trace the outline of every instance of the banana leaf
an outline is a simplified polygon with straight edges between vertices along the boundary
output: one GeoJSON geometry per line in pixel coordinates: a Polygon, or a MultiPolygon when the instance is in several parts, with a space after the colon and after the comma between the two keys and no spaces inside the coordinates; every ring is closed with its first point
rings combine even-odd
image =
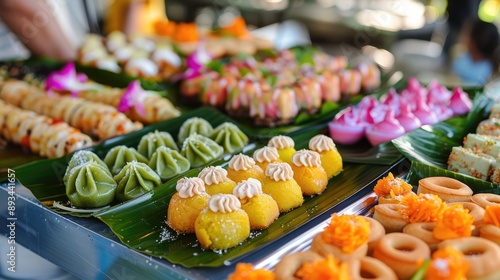
{"type": "MultiPolygon", "coordinates": [[[[237,246],[223,251],[214,251],[202,249],[197,241],[195,234],[186,234],[178,235],[165,224],[168,206],[170,199],[175,192],[175,179],[171,180],[164,186],[134,200],[94,213],[94,216],[106,223],[123,244],[135,250],[154,257],[163,258],[172,263],[181,265],[185,267],[219,267],[237,261],[250,252],[268,245],[273,241],[286,235],[307,222],[332,208],[374,181],[382,174],[389,170],[390,166],[357,164],[345,164],[343,172],[329,181],[328,186],[324,194],[306,197],[303,205],[287,213],[282,213],[276,221],[267,229],[256,231],[252,231],[250,237],[237,246]]],[[[198,170],[192,170],[183,176],[194,176],[198,175],[198,170]]]]}
{"type": "MultiPolygon", "coordinates": [[[[72,154],[68,154],[67,156],[53,159],[47,159],[35,161],[15,168],[16,173],[16,177],[23,185],[29,189],[37,199],[48,206],[52,206],[52,201],[60,201],[64,202],[68,201],[65,192],[65,187],[62,180],[72,154]]],[[[124,145],[136,148],[142,136],[150,132],[157,130],[170,132],[176,138],[179,129],[183,122],[188,119],[195,116],[202,117],[215,127],[224,122],[232,122],[231,119],[221,114],[214,109],[207,107],[203,107],[184,114],[177,118],[148,126],[138,131],[133,132],[126,135],[115,137],[102,142],[97,145],[87,149],[97,154],[100,158],[104,158],[107,152],[113,147],[120,145],[124,145]]],[[[70,214],[77,216],[88,216],[91,214],[85,214],[70,212],[70,214]]],[[[51,208],[58,213],[68,213],[57,208],[51,208]]],[[[253,145],[248,146],[253,148],[253,145]]]]}

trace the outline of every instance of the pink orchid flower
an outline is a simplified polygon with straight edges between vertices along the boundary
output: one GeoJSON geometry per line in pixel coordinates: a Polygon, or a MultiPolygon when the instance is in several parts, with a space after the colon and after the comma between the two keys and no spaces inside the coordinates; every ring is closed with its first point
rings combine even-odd
{"type": "Polygon", "coordinates": [[[73,62],[69,62],[59,71],[55,71],[50,74],[47,78],[45,82],[45,89],[48,95],[52,95],[54,91],[67,91],[71,92],[71,96],[76,98],[79,91],[91,89],[97,89],[101,87],[96,84],[88,81],[88,79],[86,75],[82,73],[77,73],[73,62]]]}
{"type": "Polygon", "coordinates": [[[143,103],[146,96],[147,92],[142,88],[139,80],[135,80],[129,84],[124,93],[118,105],[118,112],[125,112],[133,108],[141,115],[145,115],[145,108],[143,103]]]}

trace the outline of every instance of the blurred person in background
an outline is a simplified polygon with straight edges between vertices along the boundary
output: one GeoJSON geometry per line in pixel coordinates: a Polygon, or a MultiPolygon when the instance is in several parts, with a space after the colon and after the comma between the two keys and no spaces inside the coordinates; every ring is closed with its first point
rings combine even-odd
{"type": "Polygon", "coordinates": [[[457,42],[460,34],[466,24],[476,20],[478,17],[478,11],[481,0],[448,0],[446,10],[447,16],[448,32],[443,49],[444,53],[448,55],[453,47],[457,42]]]}

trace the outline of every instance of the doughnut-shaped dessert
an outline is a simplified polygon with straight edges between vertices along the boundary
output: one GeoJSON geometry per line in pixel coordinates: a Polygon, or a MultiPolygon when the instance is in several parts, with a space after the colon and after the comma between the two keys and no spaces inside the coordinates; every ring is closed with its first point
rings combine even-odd
{"type": "Polygon", "coordinates": [[[384,226],[379,222],[373,218],[365,216],[361,216],[370,223],[370,232],[368,242],[368,250],[367,255],[371,256],[373,252],[375,246],[378,241],[381,237],[385,235],[386,232],[384,226]]]}
{"type": "Polygon", "coordinates": [[[374,191],[378,198],[378,204],[386,204],[393,203],[398,204],[401,200],[402,197],[408,194],[412,193],[412,186],[400,178],[395,178],[391,172],[389,172],[388,175],[378,180],[374,188],[374,191]]]}
{"type": "Polygon", "coordinates": [[[500,227],[490,224],[485,224],[480,228],[479,233],[479,237],[490,240],[491,241],[499,245],[500,245],[500,227]]]}
{"type": "Polygon", "coordinates": [[[363,257],[360,259],[353,260],[349,262],[350,273],[353,280],[398,280],[397,276],[395,272],[383,262],[377,259],[370,257],[363,257]]]}
{"type": "Polygon", "coordinates": [[[428,193],[438,195],[443,201],[448,202],[469,202],[473,194],[472,189],[465,184],[455,179],[446,177],[428,177],[420,180],[418,185],[417,194],[422,193],[428,193]]]}
{"type": "Polygon", "coordinates": [[[276,266],[275,265],[274,272],[277,280],[283,280],[300,279],[295,276],[296,272],[301,268],[304,263],[310,263],[322,259],[323,257],[317,253],[313,251],[301,251],[295,253],[284,256],[276,266]]]}
{"type": "Polygon", "coordinates": [[[500,203],[500,195],[488,193],[480,193],[476,194],[471,197],[471,201],[484,208],[489,205],[499,205],[500,203]]]}
{"type": "Polygon", "coordinates": [[[418,238],[425,242],[433,252],[437,249],[437,245],[442,241],[434,237],[433,233],[436,223],[434,222],[423,222],[421,223],[413,223],[406,225],[403,229],[403,233],[409,234],[418,238]]]}
{"type": "Polygon", "coordinates": [[[408,223],[400,212],[406,206],[398,204],[379,204],[374,207],[374,213],[373,218],[382,224],[385,229],[386,233],[397,232],[401,232],[408,223]]]}
{"type": "MultiPolygon", "coordinates": [[[[482,227],[483,223],[483,218],[485,213],[485,209],[475,203],[471,202],[460,202],[456,204],[461,204],[464,208],[469,210],[469,214],[474,217],[474,221],[473,222],[474,228],[472,231],[472,236],[479,236],[479,229],[482,227]]],[[[450,203],[447,205],[453,205],[456,203],[450,203]]]]}
{"type": "Polygon", "coordinates": [[[410,279],[412,276],[418,269],[422,261],[429,258],[431,253],[429,248],[425,242],[414,236],[407,234],[393,232],[395,233],[390,233],[381,238],[377,244],[374,251],[374,257],[380,260],[392,269],[401,280],[410,279]]]}
{"type": "Polygon", "coordinates": [[[484,219],[484,223],[480,230],[480,237],[485,238],[494,242],[500,245],[500,205],[496,205],[494,206],[487,206],[485,210],[484,219]]]}
{"type": "Polygon", "coordinates": [[[469,268],[466,274],[467,279],[479,279],[483,280],[490,279],[500,279],[500,271],[497,266],[500,262],[500,247],[493,242],[483,238],[477,237],[464,237],[466,238],[461,238],[446,240],[442,242],[438,245],[438,250],[447,246],[451,246],[463,253],[465,261],[469,264],[469,268]]]}

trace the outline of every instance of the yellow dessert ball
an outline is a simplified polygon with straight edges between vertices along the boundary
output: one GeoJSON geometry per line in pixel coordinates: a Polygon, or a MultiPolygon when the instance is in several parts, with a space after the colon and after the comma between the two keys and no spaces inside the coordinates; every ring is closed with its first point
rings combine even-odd
{"type": "Polygon", "coordinates": [[[250,198],[240,199],[241,204],[241,208],[248,214],[251,228],[252,230],[263,229],[268,227],[279,217],[280,211],[277,203],[270,195],[266,194],[261,194],[250,198]]]}
{"type": "Polygon", "coordinates": [[[298,184],[301,188],[304,195],[313,195],[322,193],[326,189],[328,182],[328,178],[326,172],[322,166],[315,167],[297,166],[292,163],[292,169],[294,172],[294,178],[298,184]]]}
{"type": "Polygon", "coordinates": [[[264,172],[258,165],[254,165],[254,167],[246,170],[237,170],[230,168],[228,168],[228,175],[226,176],[232,180],[237,183],[242,181],[247,180],[250,178],[254,178],[260,180],[262,180],[264,176],[264,172]]]}
{"type": "Polygon", "coordinates": [[[326,172],[329,179],[339,174],[343,169],[343,163],[342,158],[340,154],[337,150],[336,148],[333,150],[326,151],[319,153],[321,158],[322,165],[326,172]]]}
{"type": "Polygon", "coordinates": [[[172,197],[168,206],[167,219],[166,223],[174,230],[179,234],[186,233],[191,233],[195,232],[195,223],[196,219],[201,211],[205,208],[210,197],[207,193],[202,193],[202,194],[187,198],[180,198],[179,193],[175,193],[172,197]]]}
{"type": "Polygon", "coordinates": [[[235,186],[236,186],[236,182],[228,178],[228,180],[217,184],[210,185],[206,185],[206,192],[210,195],[220,194],[223,193],[228,194],[232,194],[232,192],[235,186]]]}
{"type": "Polygon", "coordinates": [[[266,176],[262,182],[262,189],[264,193],[268,194],[277,202],[280,212],[287,212],[303,204],[303,198],[302,191],[299,185],[293,178],[289,180],[285,181],[276,181],[267,177],[266,176]]]}
{"type": "Polygon", "coordinates": [[[214,212],[208,209],[204,209],[195,220],[195,231],[197,239],[203,248],[214,250],[224,250],[236,246],[250,236],[250,225],[249,218],[246,212],[241,209],[228,213],[214,212]]]}

